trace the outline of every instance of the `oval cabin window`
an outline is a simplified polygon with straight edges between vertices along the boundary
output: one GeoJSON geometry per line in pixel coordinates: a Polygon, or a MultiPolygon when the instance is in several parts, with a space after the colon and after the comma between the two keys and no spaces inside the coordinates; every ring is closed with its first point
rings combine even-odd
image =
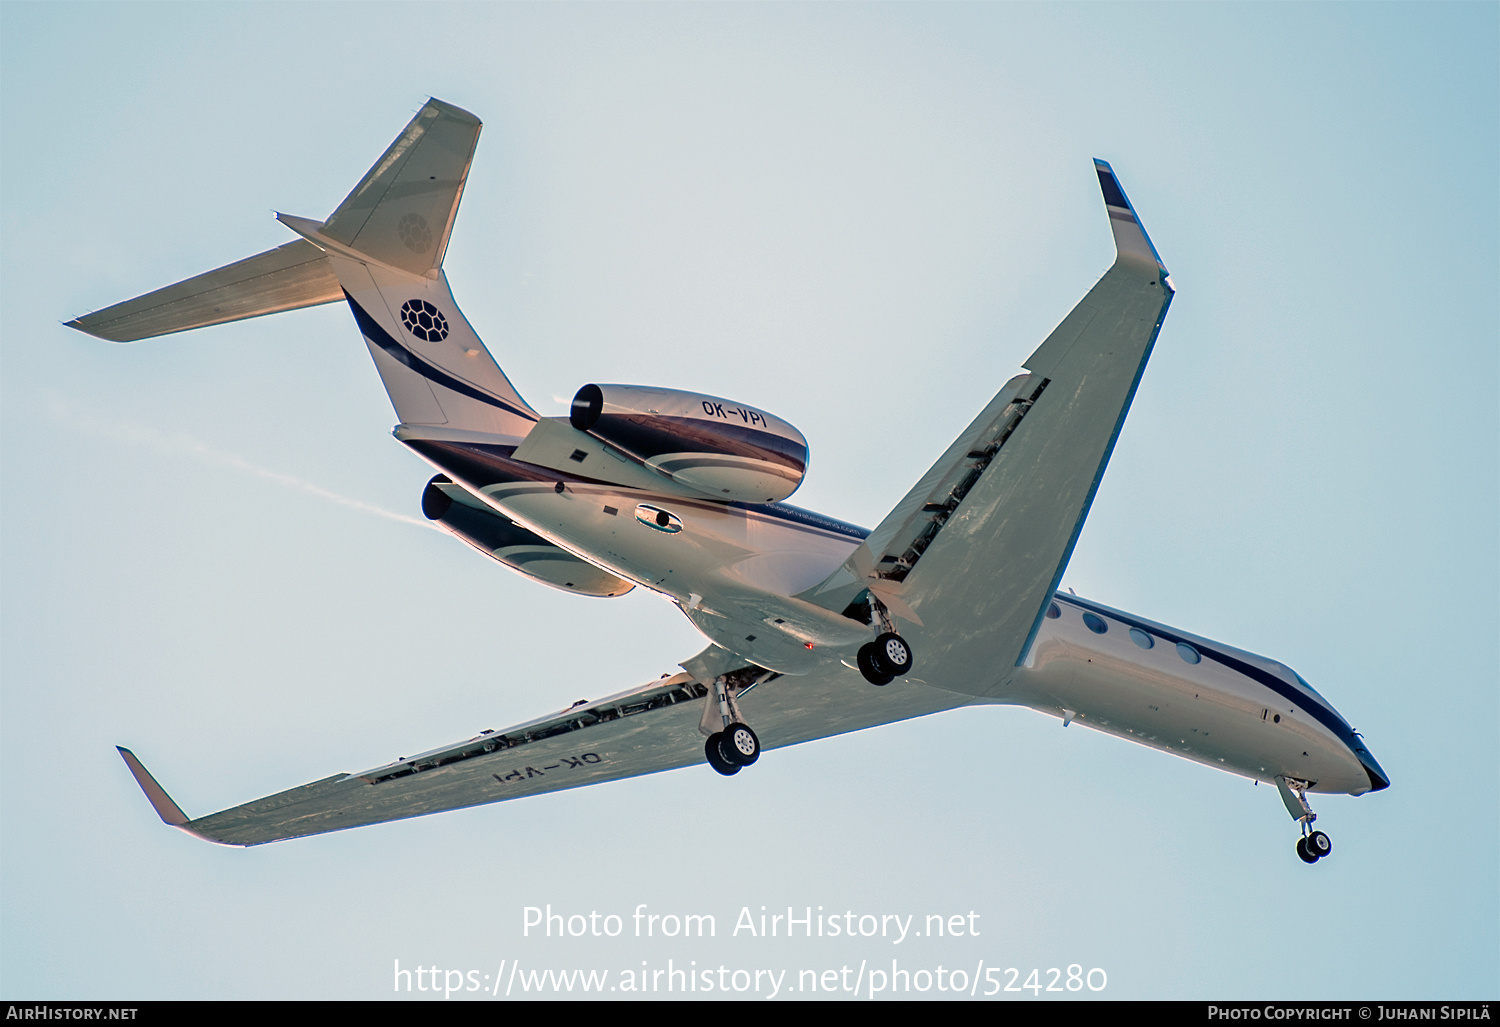
{"type": "Polygon", "coordinates": [[[670,534],[680,532],[683,526],[680,518],[664,510],[648,504],[641,504],[636,508],[635,515],[639,522],[655,530],[670,534]]]}

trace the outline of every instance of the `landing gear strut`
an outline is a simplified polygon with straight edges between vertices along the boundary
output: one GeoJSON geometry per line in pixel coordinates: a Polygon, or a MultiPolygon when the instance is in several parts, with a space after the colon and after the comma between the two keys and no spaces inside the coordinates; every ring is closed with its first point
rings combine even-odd
{"type": "Polygon", "coordinates": [[[1290,814],[1301,825],[1302,835],[1296,844],[1297,855],[1306,863],[1311,864],[1330,854],[1332,849],[1331,840],[1324,832],[1312,830],[1312,823],[1318,818],[1306,801],[1306,792],[1309,786],[1308,782],[1277,776],[1275,780],[1284,803],[1290,814]]]}
{"type": "Polygon", "coordinates": [[[908,673],[913,665],[913,656],[909,644],[897,633],[885,606],[870,592],[869,603],[873,620],[877,621],[880,632],[874,641],[861,646],[857,653],[856,662],[863,676],[874,685],[883,686],[891,682],[894,678],[908,673]]]}
{"type": "Polygon", "coordinates": [[[720,774],[731,776],[756,762],[760,754],[760,743],[754,731],[744,723],[735,699],[736,694],[770,676],[770,672],[760,672],[758,668],[751,668],[756,674],[746,686],[735,687],[734,677],[742,676],[742,672],[716,676],[706,697],[703,715],[700,721],[700,731],[708,735],[705,745],[705,757],[710,766],[720,774]]]}

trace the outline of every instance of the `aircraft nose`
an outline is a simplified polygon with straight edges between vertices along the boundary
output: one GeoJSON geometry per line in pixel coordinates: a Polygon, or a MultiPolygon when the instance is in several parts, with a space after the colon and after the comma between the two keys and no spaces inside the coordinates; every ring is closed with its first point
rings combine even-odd
{"type": "Polygon", "coordinates": [[[1362,738],[1356,733],[1351,744],[1351,748],[1366,772],[1370,781],[1370,791],[1379,791],[1390,787],[1390,782],[1383,770],[1365,745],[1362,738]]]}

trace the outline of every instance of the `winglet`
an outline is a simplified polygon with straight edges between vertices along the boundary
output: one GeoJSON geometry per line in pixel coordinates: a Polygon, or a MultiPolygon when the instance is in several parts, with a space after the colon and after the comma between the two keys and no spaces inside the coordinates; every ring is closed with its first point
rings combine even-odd
{"type": "Polygon", "coordinates": [[[119,752],[147,798],[164,823],[176,827],[183,827],[190,821],[134,754],[126,748],[117,746],[119,752]]]}
{"type": "Polygon", "coordinates": [[[1166,276],[1168,272],[1119,184],[1117,177],[1108,163],[1096,158],[1094,163],[1111,223],[1111,228],[1119,257],[1131,257],[1152,263],[1166,276]]]}

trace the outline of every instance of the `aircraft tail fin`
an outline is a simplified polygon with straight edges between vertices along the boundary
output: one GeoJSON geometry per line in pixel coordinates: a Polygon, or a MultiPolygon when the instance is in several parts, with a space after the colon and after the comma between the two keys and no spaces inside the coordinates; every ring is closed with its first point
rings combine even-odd
{"type": "Polygon", "coordinates": [[[455,303],[441,268],[482,125],[472,113],[431,98],[325,222],[278,214],[278,219],[302,239],[74,320],[68,326],[105,339],[124,342],[338,300],[348,301],[401,422],[518,438],[524,437],[539,418],[509,382],[455,303]]]}
{"type": "Polygon", "coordinates": [[[430,99],[320,229],[323,236],[390,267],[434,279],[443,260],[482,125],[472,113],[435,99],[430,99]]]}
{"type": "Polygon", "coordinates": [[[437,99],[429,100],[325,223],[278,213],[278,220],[323,251],[360,328],[400,420],[407,425],[430,425],[518,438],[524,437],[539,418],[508,380],[457,307],[441,267],[482,125],[473,114],[437,99]]]}

